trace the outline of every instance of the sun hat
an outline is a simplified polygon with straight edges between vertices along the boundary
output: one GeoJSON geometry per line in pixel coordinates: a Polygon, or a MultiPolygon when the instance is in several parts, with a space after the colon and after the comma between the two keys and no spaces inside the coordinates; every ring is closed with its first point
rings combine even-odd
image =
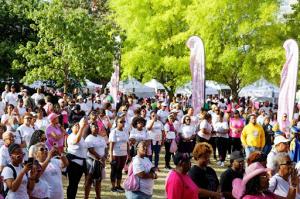
{"type": "Polygon", "coordinates": [[[245,171],[245,175],[244,175],[243,179],[238,178],[234,179],[232,183],[233,187],[232,194],[234,197],[235,198],[239,199],[243,196],[246,189],[246,184],[253,178],[263,173],[270,171],[270,169],[264,167],[261,163],[257,162],[255,162],[248,166],[245,171]]]}
{"type": "Polygon", "coordinates": [[[59,116],[55,113],[52,113],[48,115],[48,117],[49,121],[53,121],[54,119],[58,117],[59,116]]]}
{"type": "Polygon", "coordinates": [[[283,136],[279,135],[280,136],[276,136],[274,140],[274,144],[275,146],[279,144],[280,143],[287,143],[291,141],[283,136]]]}

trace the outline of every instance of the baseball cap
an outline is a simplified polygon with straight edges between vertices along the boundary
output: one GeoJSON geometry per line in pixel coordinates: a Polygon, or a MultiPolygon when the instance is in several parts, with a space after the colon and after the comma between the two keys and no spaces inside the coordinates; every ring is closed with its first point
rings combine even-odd
{"type": "Polygon", "coordinates": [[[290,142],[290,140],[285,138],[284,136],[279,135],[277,136],[276,136],[274,140],[274,144],[275,146],[279,144],[280,143],[286,143],[290,142]]]}
{"type": "Polygon", "coordinates": [[[164,102],[160,105],[164,106],[168,106],[168,104],[164,102]]]}
{"type": "Polygon", "coordinates": [[[230,156],[230,160],[235,160],[240,161],[244,160],[244,157],[241,151],[235,151],[233,152],[232,152],[230,156]]]}
{"type": "Polygon", "coordinates": [[[14,152],[14,150],[21,148],[22,147],[18,144],[14,143],[12,144],[8,147],[8,151],[10,155],[14,152]]]}

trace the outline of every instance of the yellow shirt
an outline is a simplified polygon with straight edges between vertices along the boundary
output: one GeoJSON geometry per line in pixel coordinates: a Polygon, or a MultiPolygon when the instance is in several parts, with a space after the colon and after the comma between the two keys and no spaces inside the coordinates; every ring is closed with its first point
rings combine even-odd
{"type": "Polygon", "coordinates": [[[244,146],[246,146],[262,148],[265,146],[265,133],[263,129],[259,124],[255,124],[249,123],[249,124],[245,126],[242,132],[241,137],[241,141],[244,146]]]}

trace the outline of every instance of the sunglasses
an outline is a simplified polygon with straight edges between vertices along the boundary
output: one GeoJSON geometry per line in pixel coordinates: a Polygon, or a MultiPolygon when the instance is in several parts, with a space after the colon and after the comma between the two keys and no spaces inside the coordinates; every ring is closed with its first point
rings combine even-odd
{"type": "Polygon", "coordinates": [[[129,111],[127,109],[123,109],[125,110],[121,110],[124,112],[129,111]]]}
{"type": "Polygon", "coordinates": [[[192,119],[185,119],[186,121],[190,121],[192,119]]]}
{"type": "Polygon", "coordinates": [[[292,161],[288,161],[286,162],[279,165],[292,165],[292,161]]]}
{"type": "Polygon", "coordinates": [[[124,124],[126,121],[122,121],[118,122],[124,124]]]}
{"type": "Polygon", "coordinates": [[[39,151],[44,152],[48,152],[48,148],[45,148],[43,147],[39,149],[39,151]]]}

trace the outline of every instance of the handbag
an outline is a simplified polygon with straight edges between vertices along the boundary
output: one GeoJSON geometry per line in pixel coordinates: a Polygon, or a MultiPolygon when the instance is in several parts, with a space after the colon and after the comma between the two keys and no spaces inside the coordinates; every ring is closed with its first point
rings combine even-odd
{"type": "Polygon", "coordinates": [[[173,139],[170,146],[170,153],[175,153],[178,149],[176,141],[173,139]]]}
{"type": "Polygon", "coordinates": [[[133,166],[132,162],[131,162],[128,169],[128,175],[125,180],[123,184],[124,189],[128,191],[138,191],[140,188],[139,182],[137,181],[139,181],[138,177],[133,174],[133,166]]]}

